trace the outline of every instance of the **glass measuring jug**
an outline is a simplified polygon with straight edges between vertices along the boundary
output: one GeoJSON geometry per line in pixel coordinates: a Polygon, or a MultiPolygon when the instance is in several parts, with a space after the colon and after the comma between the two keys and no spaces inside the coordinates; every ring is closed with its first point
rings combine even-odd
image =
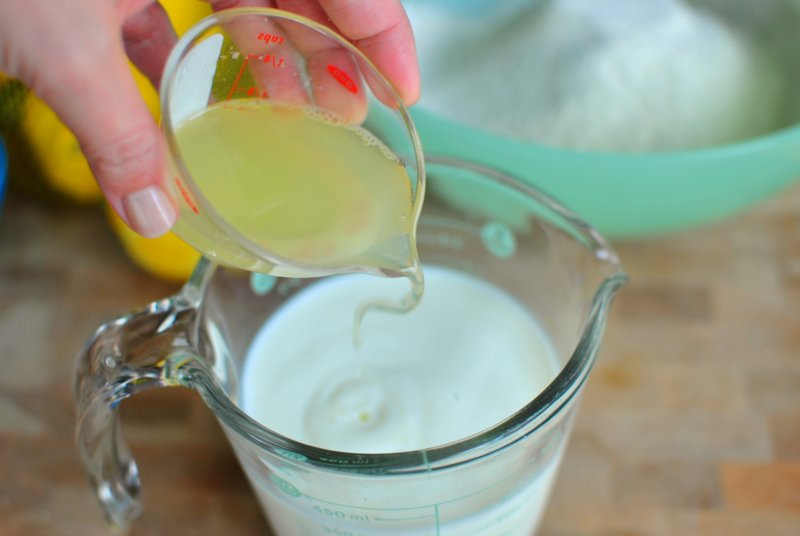
{"type": "MultiPolygon", "coordinates": [[[[597,355],[612,298],[627,279],[612,248],[591,228],[546,196],[501,172],[462,161],[430,160],[428,164],[429,190],[418,228],[418,243],[423,266],[433,271],[446,269],[478,280],[502,292],[537,322],[553,349],[558,368],[542,389],[529,393],[523,406],[473,434],[427,448],[376,454],[328,449],[304,443],[260,424],[244,411],[248,355],[263,327],[281,317],[292,302],[338,279],[268,278],[203,262],[180,293],[100,327],[79,356],[76,378],[79,448],[88,473],[108,517],[119,526],[129,524],[140,511],[140,485],[135,464],[120,435],[116,409],[123,400],[145,389],[180,385],[197,390],[223,427],[277,536],[358,535],[530,536],[542,515],[565,446],[581,390],[597,355]]],[[[500,368],[505,357],[488,348],[479,358],[500,368]]],[[[310,320],[303,333],[306,339],[322,338],[323,327],[310,320]]],[[[482,317],[485,332],[501,329],[490,314],[482,317]]],[[[426,328],[440,334],[442,318],[426,328]]],[[[439,379],[441,389],[450,389],[446,374],[439,379]]],[[[398,339],[419,337],[418,333],[399,333],[398,339]]],[[[394,280],[359,275],[370,282],[394,280]]],[[[403,317],[386,316],[387,326],[403,317]]],[[[294,400],[283,399],[286,409],[294,400]]],[[[491,373],[481,381],[492,382],[491,373]]]]}
{"type": "Polygon", "coordinates": [[[168,149],[170,170],[167,186],[180,215],[173,231],[209,258],[226,265],[277,275],[305,277],[347,272],[398,272],[414,263],[413,232],[423,197],[425,177],[420,144],[411,119],[396,91],[361,51],[329,28],[298,15],[270,8],[243,8],[220,11],[199,22],[181,37],[167,60],[161,84],[162,127],[168,149]]]}

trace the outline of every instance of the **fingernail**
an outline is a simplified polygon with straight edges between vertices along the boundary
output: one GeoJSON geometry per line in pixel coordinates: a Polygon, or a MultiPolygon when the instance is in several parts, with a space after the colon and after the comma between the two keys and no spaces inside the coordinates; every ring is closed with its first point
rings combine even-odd
{"type": "Polygon", "coordinates": [[[153,238],[163,235],[171,229],[177,217],[176,210],[164,191],[159,186],[151,186],[135,192],[124,197],[122,202],[127,220],[133,229],[144,237],[153,238]]]}

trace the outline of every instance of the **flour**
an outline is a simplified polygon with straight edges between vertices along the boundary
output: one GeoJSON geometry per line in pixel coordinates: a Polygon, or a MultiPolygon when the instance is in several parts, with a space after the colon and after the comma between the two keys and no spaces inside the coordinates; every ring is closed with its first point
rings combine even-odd
{"type": "Polygon", "coordinates": [[[680,150],[712,146],[753,137],[784,125],[787,91],[780,65],[745,32],[726,25],[719,17],[679,0],[557,0],[541,2],[514,0],[480,10],[448,10],[434,2],[409,2],[405,3],[417,38],[424,86],[420,106],[444,117],[497,134],[549,145],[584,150],[635,152],[680,150]]]}

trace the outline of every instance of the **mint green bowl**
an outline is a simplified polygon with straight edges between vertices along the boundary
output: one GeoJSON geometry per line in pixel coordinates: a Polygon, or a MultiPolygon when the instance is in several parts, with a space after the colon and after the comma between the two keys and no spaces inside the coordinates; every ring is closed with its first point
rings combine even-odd
{"type": "Polygon", "coordinates": [[[597,153],[551,148],[501,137],[445,120],[420,109],[411,111],[420,135],[425,155],[455,157],[494,167],[516,176],[556,198],[606,235],[616,238],[638,238],[678,231],[726,217],[774,194],[800,178],[800,125],[747,141],[716,148],[672,153],[630,154],[597,153]]]}

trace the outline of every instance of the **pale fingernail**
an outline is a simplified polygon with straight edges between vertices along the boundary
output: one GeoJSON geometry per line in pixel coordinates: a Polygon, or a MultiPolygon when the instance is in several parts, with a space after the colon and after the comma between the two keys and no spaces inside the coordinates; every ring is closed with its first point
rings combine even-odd
{"type": "Polygon", "coordinates": [[[144,237],[153,238],[163,235],[171,229],[177,217],[176,209],[164,191],[159,186],[151,186],[130,194],[123,198],[122,204],[128,221],[132,228],[144,237]]]}

